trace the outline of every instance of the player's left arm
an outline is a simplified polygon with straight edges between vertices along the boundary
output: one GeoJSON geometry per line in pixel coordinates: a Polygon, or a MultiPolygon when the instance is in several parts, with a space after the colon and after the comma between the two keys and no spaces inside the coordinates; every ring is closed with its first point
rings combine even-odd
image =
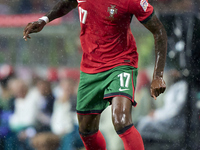
{"type": "Polygon", "coordinates": [[[151,95],[155,100],[157,96],[158,96],[165,91],[166,87],[165,81],[163,80],[163,76],[165,64],[166,59],[167,47],[167,35],[165,29],[163,25],[157,17],[156,15],[153,15],[152,18],[145,23],[142,24],[153,34],[155,42],[155,64],[154,68],[153,79],[151,85],[151,95]]]}

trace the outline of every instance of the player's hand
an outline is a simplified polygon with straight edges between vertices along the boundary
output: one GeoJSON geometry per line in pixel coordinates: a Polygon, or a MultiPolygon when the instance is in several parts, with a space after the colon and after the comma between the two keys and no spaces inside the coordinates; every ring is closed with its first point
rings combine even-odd
{"type": "Polygon", "coordinates": [[[28,37],[30,40],[30,38],[29,34],[34,33],[40,32],[44,27],[46,24],[47,23],[43,20],[42,20],[38,19],[40,20],[34,22],[28,23],[28,24],[25,28],[23,33],[23,37],[25,40],[26,42],[27,40],[28,37]]]}
{"type": "Polygon", "coordinates": [[[166,87],[165,81],[164,81],[162,77],[157,77],[153,79],[151,85],[150,89],[151,95],[156,101],[156,97],[157,97],[162,93],[165,91],[166,87]]]}

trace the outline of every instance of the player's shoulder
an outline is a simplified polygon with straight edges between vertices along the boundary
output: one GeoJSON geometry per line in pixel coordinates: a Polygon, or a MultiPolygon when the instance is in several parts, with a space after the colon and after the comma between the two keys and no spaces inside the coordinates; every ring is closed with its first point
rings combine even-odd
{"type": "Polygon", "coordinates": [[[129,0],[129,11],[134,14],[136,13],[136,14],[140,13],[142,15],[147,15],[152,14],[153,10],[153,6],[149,4],[148,0],[129,0]]]}

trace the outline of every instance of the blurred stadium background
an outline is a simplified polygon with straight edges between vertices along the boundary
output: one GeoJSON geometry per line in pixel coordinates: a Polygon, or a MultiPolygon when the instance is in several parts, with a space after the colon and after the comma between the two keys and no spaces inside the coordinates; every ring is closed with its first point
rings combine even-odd
{"type": "MultiPolygon", "coordinates": [[[[57,1],[43,0],[0,0],[0,79],[1,83],[0,94],[0,149],[3,150],[65,150],[84,149],[79,137],[75,108],[76,95],[79,75],[79,66],[82,54],[80,45],[79,36],[80,27],[79,23],[78,10],[75,9],[67,15],[54,21],[49,24],[39,33],[31,35],[31,39],[25,42],[23,39],[23,30],[28,22],[36,21],[55,5],[57,1]]],[[[139,73],[138,77],[136,99],[138,106],[133,109],[133,121],[143,137],[146,150],[200,150],[200,143],[200,58],[200,0],[148,0],[154,7],[156,13],[167,30],[168,40],[168,45],[167,60],[165,74],[165,79],[167,83],[167,91],[163,94],[155,102],[150,96],[149,91],[149,87],[152,75],[154,63],[154,43],[152,34],[146,29],[134,17],[131,24],[132,31],[136,40],[139,54],[139,73]]],[[[106,139],[108,150],[123,150],[123,145],[113,128],[111,121],[110,107],[103,112],[100,127],[106,139]]]]}

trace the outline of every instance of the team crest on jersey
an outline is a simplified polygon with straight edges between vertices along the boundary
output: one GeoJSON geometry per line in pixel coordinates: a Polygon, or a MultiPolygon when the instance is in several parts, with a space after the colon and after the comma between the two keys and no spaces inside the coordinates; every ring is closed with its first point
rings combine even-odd
{"type": "Polygon", "coordinates": [[[148,2],[145,0],[141,0],[140,3],[140,4],[145,12],[146,12],[146,11],[148,7],[148,2]]]}
{"type": "Polygon", "coordinates": [[[115,8],[116,6],[115,5],[111,5],[110,8],[109,6],[107,11],[109,12],[110,16],[109,15],[109,20],[113,21],[114,19],[114,14],[117,14],[117,9],[115,8]]]}

